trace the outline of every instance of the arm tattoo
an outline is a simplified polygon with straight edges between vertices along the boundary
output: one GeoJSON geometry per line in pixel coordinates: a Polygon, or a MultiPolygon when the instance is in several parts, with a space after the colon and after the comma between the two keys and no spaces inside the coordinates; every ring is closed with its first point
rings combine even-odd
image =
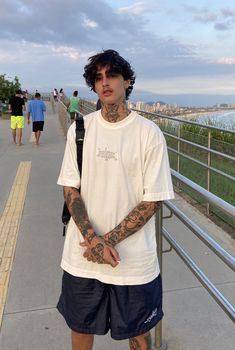
{"type": "Polygon", "coordinates": [[[105,240],[107,240],[110,245],[115,246],[115,245],[136,232],[142,228],[155,213],[157,209],[159,209],[161,205],[161,202],[147,202],[143,201],[138,205],[136,206],[120,224],[108,233],[106,235],[105,240]]]}
{"type": "Polygon", "coordinates": [[[142,349],[151,350],[152,348],[151,336],[149,332],[148,334],[142,337],[130,338],[129,340],[130,350],[140,350],[142,349]]]}
{"type": "Polygon", "coordinates": [[[76,188],[68,187],[64,187],[64,197],[69,210],[71,215],[72,216],[75,223],[78,227],[82,234],[84,238],[86,238],[90,244],[92,240],[96,235],[90,223],[86,209],[81,197],[77,189],[76,188]]]}

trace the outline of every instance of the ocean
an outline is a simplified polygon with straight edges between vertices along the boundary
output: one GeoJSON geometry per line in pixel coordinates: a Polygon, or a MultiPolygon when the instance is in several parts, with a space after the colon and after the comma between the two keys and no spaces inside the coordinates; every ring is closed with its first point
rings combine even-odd
{"type": "Polygon", "coordinates": [[[194,120],[196,121],[203,124],[204,123],[208,124],[208,121],[212,122],[212,125],[217,127],[222,128],[233,130],[235,130],[235,111],[230,111],[226,112],[215,112],[207,114],[200,116],[199,116],[194,120]]]}

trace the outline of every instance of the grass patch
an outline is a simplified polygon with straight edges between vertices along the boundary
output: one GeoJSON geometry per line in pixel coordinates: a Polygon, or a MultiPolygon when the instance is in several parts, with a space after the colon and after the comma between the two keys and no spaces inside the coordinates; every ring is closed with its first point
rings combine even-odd
{"type": "MultiPolygon", "coordinates": [[[[157,123],[163,132],[166,132],[174,136],[180,135],[182,139],[208,148],[208,139],[209,129],[199,125],[181,123],[179,132],[179,122],[176,122],[162,118],[157,123]]],[[[177,159],[177,154],[169,150],[169,157],[171,168],[179,172],[183,175],[207,190],[207,169],[203,166],[181,156],[179,158],[179,169],[177,169],[178,160],[177,159]]],[[[210,170],[210,192],[221,198],[232,205],[235,205],[235,188],[234,181],[214,172],[210,170]]],[[[235,134],[227,132],[224,125],[218,126],[226,130],[222,131],[211,129],[211,149],[221,153],[235,157],[235,134]]],[[[223,172],[231,176],[235,176],[235,170],[234,161],[215,154],[211,154],[210,165],[214,168],[223,172]]],[[[180,142],[180,152],[207,165],[208,159],[208,152],[193,145],[182,142],[180,142]]],[[[178,186],[179,191],[183,191],[191,198],[205,208],[206,204],[204,200],[194,191],[186,186],[178,183],[174,178],[174,184],[178,186]]],[[[210,206],[211,213],[215,215],[221,220],[228,224],[235,229],[235,220],[227,216],[217,208],[210,206]]],[[[167,145],[176,151],[178,148],[178,141],[166,135],[167,145]]],[[[208,120],[206,125],[216,126],[208,120]]]]}

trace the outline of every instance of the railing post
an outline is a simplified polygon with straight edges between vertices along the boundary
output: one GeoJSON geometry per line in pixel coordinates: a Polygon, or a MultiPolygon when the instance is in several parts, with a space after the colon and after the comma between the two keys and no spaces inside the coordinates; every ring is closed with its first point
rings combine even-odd
{"type": "MultiPolygon", "coordinates": [[[[156,213],[155,218],[156,239],[157,245],[157,252],[160,270],[161,275],[162,277],[162,254],[163,248],[162,250],[163,245],[162,226],[163,209],[162,206],[161,206],[156,213]]],[[[162,341],[162,321],[160,321],[155,328],[155,334],[154,349],[159,350],[163,350],[167,349],[167,345],[166,343],[162,341]]]]}
{"type": "MultiPolygon", "coordinates": [[[[177,172],[180,173],[180,156],[179,154],[181,150],[181,140],[180,142],[181,134],[181,124],[179,121],[178,125],[177,132],[178,141],[177,139],[177,172]]],[[[180,184],[178,181],[176,185],[179,190],[180,184]]]]}
{"type": "MultiPolygon", "coordinates": [[[[207,163],[208,167],[207,172],[207,191],[209,191],[210,193],[211,185],[211,173],[210,169],[211,163],[211,151],[210,153],[211,145],[211,129],[208,129],[208,144],[207,146],[209,150],[208,149],[207,159],[207,163]]],[[[208,216],[210,213],[210,205],[207,201],[206,205],[206,209],[207,213],[208,216]]]]}

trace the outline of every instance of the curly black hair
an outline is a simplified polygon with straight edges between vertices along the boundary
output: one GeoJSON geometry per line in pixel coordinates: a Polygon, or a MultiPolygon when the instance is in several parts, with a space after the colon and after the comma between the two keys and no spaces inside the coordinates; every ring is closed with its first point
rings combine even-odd
{"type": "Polygon", "coordinates": [[[116,73],[122,75],[124,80],[130,80],[130,84],[126,91],[126,99],[128,99],[133,89],[133,86],[135,82],[135,75],[132,69],[130,64],[122,57],[121,57],[117,51],[110,49],[104,51],[88,58],[90,62],[84,67],[85,74],[84,72],[83,76],[85,79],[86,83],[91,89],[91,90],[95,91],[95,81],[98,67],[103,67],[107,65],[109,66],[111,72],[116,73]]]}

